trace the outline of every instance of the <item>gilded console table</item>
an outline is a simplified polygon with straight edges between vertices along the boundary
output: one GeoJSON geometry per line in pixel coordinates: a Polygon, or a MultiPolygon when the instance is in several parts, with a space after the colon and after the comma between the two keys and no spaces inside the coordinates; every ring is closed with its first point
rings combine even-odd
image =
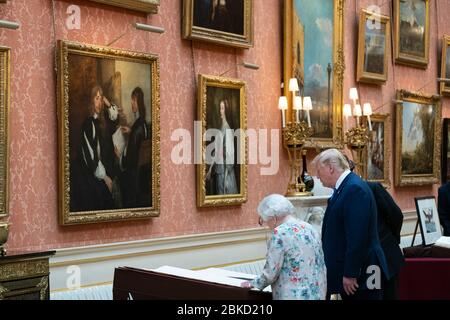
{"type": "Polygon", "coordinates": [[[47,251],[45,252],[9,252],[4,256],[0,256],[0,299],[17,300],[49,300],[49,257],[53,255],[56,251],[47,251]]]}

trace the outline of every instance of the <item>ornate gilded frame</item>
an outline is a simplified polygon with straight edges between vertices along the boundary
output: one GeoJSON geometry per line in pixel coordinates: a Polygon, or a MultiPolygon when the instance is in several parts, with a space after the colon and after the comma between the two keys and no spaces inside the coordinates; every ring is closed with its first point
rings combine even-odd
{"type": "Polygon", "coordinates": [[[441,174],[442,182],[443,184],[450,180],[450,125],[450,118],[446,118],[442,120],[443,124],[442,137],[442,151],[441,174]]]}
{"type": "Polygon", "coordinates": [[[8,216],[9,204],[9,121],[10,99],[10,62],[11,48],[0,46],[0,217],[8,216]]]}
{"type": "MultiPolygon", "coordinates": [[[[369,149],[370,142],[366,149],[366,167],[367,172],[366,176],[368,181],[379,182],[383,184],[387,188],[391,186],[390,175],[390,169],[391,145],[391,132],[390,119],[389,114],[373,114],[371,117],[372,127],[376,127],[376,123],[383,123],[383,179],[371,179],[368,174],[370,151],[369,149]]],[[[376,139],[376,131],[372,131],[369,139],[376,139]]]]}
{"type": "MultiPolygon", "coordinates": [[[[395,147],[395,186],[428,185],[438,183],[440,179],[441,161],[441,98],[437,95],[426,95],[419,93],[410,92],[403,90],[397,90],[396,118],[395,147]],[[402,153],[403,145],[403,131],[409,128],[418,128],[414,123],[407,123],[405,128],[403,123],[405,103],[415,103],[432,109],[426,110],[426,112],[434,112],[435,115],[433,132],[433,150],[430,155],[426,152],[419,152],[419,154],[430,156],[429,161],[432,166],[432,172],[419,174],[409,174],[403,173],[403,157],[402,153]]],[[[419,163],[428,163],[426,160],[419,163]]],[[[424,145],[428,144],[424,140],[424,145]]],[[[419,146],[416,142],[416,148],[419,146]]]]}
{"type": "Polygon", "coordinates": [[[426,69],[428,65],[429,61],[429,54],[430,32],[429,22],[430,18],[429,9],[429,0],[420,0],[425,3],[425,19],[424,42],[423,40],[424,47],[424,51],[422,56],[409,53],[405,52],[401,52],[400,44],[402,35],[401,34],[401,23],[400,18],[401,14],[400,9],[400,0],[394,0],[394,49],[395,59],[396,63],[414,67],[426,69]]]}
{"type": "Polygon", "coordinates": [[[160,0],[89,0],[91,1],[109,5],[121,7],[138,11],[149,13],[158,13],[158,8],[160,4],[160,0]]]}
{"type": "MultiPolygon", "coordinates": [[[[343,87],[345,66],[344,53],[344,0],[334,0],[333,5],[333,35],[332,44],[333,58],[333,74],[332,81],[333,85],[332,102],[332,115],[331,120],[332,130],[332,136],[328,138],[319,138],[313,133],[311,141],[306,143],[306,147],[323,149],[332,147],[343,148],[342,119],[343,95],[343,87]]],[[[288,99],[287,121],[293,121],[294,112],[292,112],[292,97],[288,87],[289,79],[293,77],[293,45],[293,32],[294,26],[293,24],[295,11],[293,10],[294,0],[284,0],[284,58],[283,66],[284,74],[283,78],[284,84],[284,94],[288,99]]]]}
{"type": "MultiPolygon", "coordinates": [[[[445,76],[448,74],[450,75],[450,66],[448,69],[446,64],[450,64],[450,59],[447,59],[447,55],[449,55],[450,53],[450,36],[446,35],[443,37],[442,44],[442,48],[441,69],[441,78],[450,78],[450,76],[445,76]]],[[[440,85],[440,93],[441,95],[450,96],[450,82],[441,82],[440,85]]]]}
{"type": "Polygon", "coordinates": [[[59,193],[59,220],[61,225],[81,224],[111,221],[140,219],[159,216],[160,212],[160,123],[159,56],[152,54],[144,53],[67,41],[59,40],[57,44],[58,56],[57,61],[58,65],[57,80],[58,133],[59,177],[58,185],[59,193]],[[70,54],[90,57],[145,64],[150,65],[151,101],[151,156],[151,187],[152,191],[151,200],[151,207],[75,212],[70,212],[70,173],[69,122],[69,86],[70,82],[69,65],[69,58],[70,54]]]}
{"type": "Polygon", "coordinates": [[[388,57],[390,45],[390,19],[389,17],[365,10],[361,10],[360,14],[359,27],[358,52],[357,65],[357,81],[361,82],[377,84],[383,84],[387,81],[388,73],[388,57]],[[383,73],[379,73],[367,71],[364,70],[366,51],[366,27],[369,20],[376,21],[372,26],[376,27],[377,24],[384,25],[384,43],[383,66],[383,73]]]}
{"type": "Polygon", "coordinates": [[[242,0],[244,5],[242,21],[243,25],[243,34],[227,32],[209,27],[195,25],[194,18],[194,4],[195,0],[183,0],[182,39],[207,41],[221,45],[242,48],[248,48],[253,47],[253,0],[242,0]]]}
{"type": "Polygon", "coordinates": [[[201,146],[199,158],[201,159],[201,163],[196,165],[197,189],[197,207],[225,206],[238,205],[247,201],[247,168],[248,150],[247,139],[245,135],[247,128],[247,113],[246,90],[246,83],[241,80],[216,76],[212,76],[199,74],[198,79],[199,86],[198,91],[198,105],[197,109],[198,119],[201,125],[198,139],[202,140],[198,142],[201,146]],[[235,194],[229,194],[207,195],[206,184],[207,169],[209,166],[206,160],[207,142],[205,136],[208,128],[207,117],[207,112],[211,107],[212,102],[208,101],[208,88],[215,89],[233,89],[239,91],[239,129],[245,133],[238,136],[239,142],[235,150],[237,150],[241,156],[241,164],[236,163],[234,168],[239,168],[240,172],[239,177],[239,193],[235,194]]]}

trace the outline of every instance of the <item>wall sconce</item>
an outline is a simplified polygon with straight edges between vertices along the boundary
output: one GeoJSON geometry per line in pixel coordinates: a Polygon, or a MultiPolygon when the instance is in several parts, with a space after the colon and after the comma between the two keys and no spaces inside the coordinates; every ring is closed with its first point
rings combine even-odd
{"type": "Polygon", "coordinates": [[[289,82],[289,91],[292,92],[292,106],[295,113],[295,121],[291,122],[286,122],[286,111],[288,108],[288,101],[286,96],[280,96],[278,106],[282,113],[282,130],[283,144],[288,153],[290,168],[290,177],[286,193],[286,196],[312,196],[311,191],[314,185],[312,178],[306,182],[304,176],[306,172],[306,150],[303,145],[311,138],[313,131],[309,113],[312,108],[312,102],[311,97],[301,97],[296,94],[299,90],[298,82],[296,78],[292,78],[289,82]],[[304,121],[305,113],[307,122],[304,121]]]}
{"type": "Polygon", "coordinates": [[[352,116],[356,117],[356,126],[347,130],[345,135],[346,137],[345,143],[352,153],[353,159],[356,159],[356,170],[361,177],[366,178],[367,173],[365,169],[364,156],[364,151],[369,141],[369,137],[366,126],[362,122],[360,118],[363,116],[367,116],[367,121],[369,132],[372,132],[372,127],[370,117],[372,113],[371,103],[364,103],[362,109],[359,100],[358,92],[356,88],[350,88],[349,97],[353,102],[353,110],[351,104],[344,104],[343,115],[346,121],[347,127],[349,127],[348,122],[348,118],[352,116]]]}

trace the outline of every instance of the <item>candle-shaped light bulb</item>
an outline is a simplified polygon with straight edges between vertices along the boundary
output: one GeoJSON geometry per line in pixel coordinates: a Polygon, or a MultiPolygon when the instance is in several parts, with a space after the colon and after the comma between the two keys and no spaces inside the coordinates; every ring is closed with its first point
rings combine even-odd
{"type": "Polygon", "coordinates": [[[372,127],[370,117],[372,115],[372,111],[371,104],[369,103],[364,103],[363,108],[363,114],[367,116],[369,131],[372,131],[372,127]]]}
{"type": "Polygon", "coordinates": [[[353,115],[358,117],[362,116],[362,110],[360,104],[356,104],[354,107],[353,111],[353,115]]]}
{"type": "Polygon", "coordinates": [[[357,126],[361,125],[360,124],[360,118],[362,115],[362,110],[360,104],[355,104],[353,111],[353,115],[356,116],[357,120],[357,126]]]}
{"type": "Polygon", "coordinates": [[[294,92],[299,91],[299,87],[297,78],[291,78],[289,82],[289,91],[294,92]]]}
{"type": "Polygon", "coordinates": [[[351,106],[350,104],[344,104],[343,111],[343,115],[345,119],[345,121],[347,128],[349,127],[348,122],[348,118],[352,115],[351,106]]]}
{"type": "Polygon", "coordinates": [[[352,116],[351,105],[349,104],[344,104],[343,112],[343,116],[347,118],[351,116],[352,116]]]}
{"type": "Polygon", "coordinates": [[[285,116],[285,112],[288,107],[287,97],[285,96],[281,96],[279,99],[278,108],[281,110],[282,114],[282,127],[285,128],[286,124],[285,116]]]}
{"type": "Polygon", "coordinates": [[[297,123],[300,122],[299,115],[299,111],[302,110],[302,101],[301,97],[297,96],[295,96],[294,99],[294,105],[293,107],[296,112],[296,121],[297,123]]]}
{"type": "Polygon", "coordinates": [[[307,96],[309,97],[304,97],[303,102],[303,110],[306,110],[308,125],[308,127],[312,127],[311,126],[310,114],[309,111],[312,110],[312,102],[311,97],[307,96]]]}
{"type": "Polygon", "coordinates": [[[354,101],[356,104],[356,100],[358,100],[358,95],[357,88],[350,88],[350,92],[349,93],[350,99],[354,101]]]}

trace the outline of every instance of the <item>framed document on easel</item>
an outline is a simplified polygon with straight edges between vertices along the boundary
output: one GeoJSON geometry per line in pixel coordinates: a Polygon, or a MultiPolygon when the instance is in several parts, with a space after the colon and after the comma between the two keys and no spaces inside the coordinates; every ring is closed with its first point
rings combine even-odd
{"type": "Polygon", "coordinates": [[[438,212],[436,205],[436,200],[434,196],[428,196],[426,197],[416,197],[415,200],[416,210],[418,217],[411,246],[413,246],[417,231],[419,225],[422,239],[422,245],[431,245],[435,243],[442,235],[438,212]]]}

